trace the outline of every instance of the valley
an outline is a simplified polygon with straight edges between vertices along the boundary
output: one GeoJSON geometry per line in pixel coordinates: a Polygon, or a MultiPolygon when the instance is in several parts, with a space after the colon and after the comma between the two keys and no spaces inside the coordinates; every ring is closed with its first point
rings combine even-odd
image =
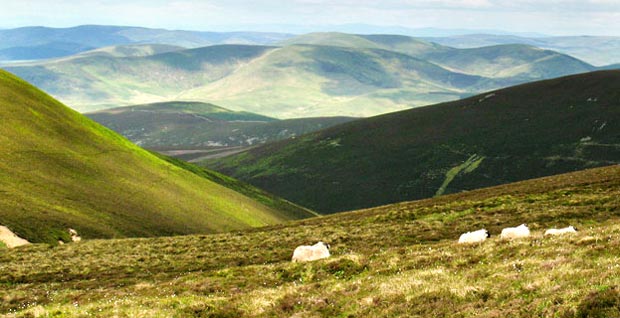
{"type": "Polygon", "coordinates": [[[141,147],[163,152],[181,158],[196,160],[210,154],[222,156],[222,150],[226,154],[257,145],[296,137],[304,134],[347,122],[356,119],[348,117],[334,117],[304,118],[281,120],[252,113],[231,111],[211,104],[196,102],[168,102],[155,104],[137,105],[110,109],[84,114],[92,119],[126,137],[141,147]]]}

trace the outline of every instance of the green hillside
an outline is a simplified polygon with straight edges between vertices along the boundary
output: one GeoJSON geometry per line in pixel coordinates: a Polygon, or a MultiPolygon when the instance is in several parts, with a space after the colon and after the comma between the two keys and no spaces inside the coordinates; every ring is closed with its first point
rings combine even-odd
{"type": "Polygon", "coordinates": [[[313,33],[296,37],[280,43],[281,47],[238,45],[223,45],[138,57],[115,57],[110,54],[75,56],[60,60],[5,66],[8,70],[24,78],[77,110],[85,112],[121,106],[178,100],[191,100],[213,103],[232,110],[253,112],[280,119],[306,117],[344,116],[365,117],[457,99],[490,90],[532,81],[595,70],[593,66],[566,55],[525,45],[505,45],[475,49],[461,49],[451,48],[409,37],[394,35],[357,35],[338,33],[313,33]]]}
{"type": "Polygon", "coordinates": [[[171,149],[181,151],[190,149],[193,155],[200,157],[199,149],[207,150],[212,147],[245,147],[290,138],[353,120],[353,118],[343,117],[311,118],[280,120],[248,112],[236,112],[210,104],[198,102],[166,102],[160,103],[114,108],[85,114],[90,118],[111,129],[121,134],[142,147],[158,150],[171,149]]]}
{"type": "Polygon", "coordinates": [[[274,207],[269,207],[223,186],[163,160],[138,147],[110,130],[73,111],[27,83],[4,71],[0,71],[0,117],[4,120],[0,130],[0,224],[8,227],[20,236],[34,242],[56,243],[60,239],[69,240],[68,228],[75,228],[84,239],[166,235],[226,231],[277,223],[312,213],[282,211],[274,207]]]}
{"type": "Polygon", "coordinates": [[[96,240],[50,248],[42,244],[0,252],[0,314],[15,317],[381,317],[565,317],[620,317],[620,278],[618,274],[618,255],[620,251],[620,167],[614,166],[441,197],[431,200],[408,202],[236,233],[146,239],[96,240]],[[310,263],[290,263],[290,257],[295,247],[301,244],[311,244],[319,240],[331,244],[332,258],[310,263]],[[504,227],[527,223],[532,231],[532,237],[516,241],[502,241],[496,236],[504,227]],[[481,245],[464,246],[456,244],[460,233],[485,227],[493,236],[481,245]],[[546,228],[574,225],[580,232],[566,237],[542,238],[546,228]]]}
{"type": "Polygon", "coordinates": [[[288,141],[262,146],[237,155],[205,163],[206,165],[317,211],[328,213],[428,197],[600,166],[620,163],[620,126],[614,124],[620,121],[620,71],[601,71],[523,85],[487,93],[462,100],[364,119],[337,126],[288,141]]]}

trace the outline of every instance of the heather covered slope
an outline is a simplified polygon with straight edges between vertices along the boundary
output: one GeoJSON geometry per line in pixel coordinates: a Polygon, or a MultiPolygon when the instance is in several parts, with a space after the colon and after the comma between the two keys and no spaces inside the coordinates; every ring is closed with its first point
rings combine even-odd
{"type": "MultiPolygon", "coordinates": [[[[0,223],[31,242],[55,242],[69,239],[68,228],[75,228],[83,238],[101,238],[203,233],[240,229],[276,223],[299,217],[305,213],[293,214],[262,204],[239,193],[163,160],[136,146],[119,135],[68,108],[27,83],[4,71],[0,71],[0,116],[3,120],[0,130],[0,223]]],[[[308,212],[305,216],[314,215],[308,212]]]]}
{"type": "Polygon", "coordinates": [[[52,248],[42,244],[0,252],[0,313],[13,317],[51,316],[72,317],[348,317],[565,317],[620,317],[620,278],[618,274],[618,256],[620,249],[620,168],[614,166],[534,180],[420,201],[402,203],[253,230],[222,234],[142,239],[96,240],[52,248]],[[307,263],[290,263],[293,248],[301,244],[311,244],[319,240],[330,243],[331,259],[307,263]],[[497,236],[503,227],[529,224],[533,237],[515,241],[502,241],[497,236]],[[493,236],[482,244],[463,246],[455,243],[462,232],[487,228],[493,236]],[[543,237],[544,229],[573,225],[579,229],[577,234],[560,237],[543,237]]]}
{"type": "Polygon", "coordinates": [[[487,93],[462,100],[359,120],[307,135],[297,139],[258,147],[243,153],[204,163],[208,166],[320,212],[329,213],[439,195],[600,166],[620,163],[620,71],[601,71],[522,85],[487,93]]]}

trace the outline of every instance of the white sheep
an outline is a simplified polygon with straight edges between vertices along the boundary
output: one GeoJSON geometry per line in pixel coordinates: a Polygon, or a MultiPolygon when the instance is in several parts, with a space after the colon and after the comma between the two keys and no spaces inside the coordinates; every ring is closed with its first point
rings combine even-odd
{"type": "Polygon", "coordinates": [[[545,231],[544,236],[553,235],[559,235],[576,233],[578,231],[573,226],[569,226],[564,228],[558,229],[549,229],[545,231]]]}
{"type": "Polygon", "coordinates": [[[517,227],[513,227],[505,228],[501,231],[500,238],[503,239],[516,239],[528,237],[530,235],[530,231],[528,227],[524,224],[521,225],[517,227]]]}
{"type": "Polygon", "coordinates": [[[81,237],[79,236],[77,231],[75,229],[69,228],[68,230],[71,237],[72,242],[77,242],[81,241],[81,237]]]}
{"type": "Polygon", "coordinates": [[[320,259],[327,258],[330,256],[329,248],[329,244],[323,243],[324,242],[319,242],[312,246],[305,245],[299,246],[295,249],[292,258],[292,262],[301,262],[312,261],[320,259]]]}
{"type": "Polygon", "coordinates": [[[461,244],[465,244],[480,243],[484,241],[489,237],[490,237],[490,233],[485,229],[481,229],[476,231],[464,233],[459,237],[459,239],[458,243],[461,244]]]}

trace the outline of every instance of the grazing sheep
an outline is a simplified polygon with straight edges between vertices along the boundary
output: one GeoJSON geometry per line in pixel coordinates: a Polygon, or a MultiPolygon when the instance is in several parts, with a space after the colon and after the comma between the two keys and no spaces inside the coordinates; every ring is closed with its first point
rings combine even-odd
{"type": "Polygon", "coordinates": [[[485,229],[465,233],[461,235],[458,242],[459,244],[463,244],[480,243],[484,241],[489,237],[490,237],[490,233],[485,229]]]}
{"type": "Polygon", "coordinates": [[[516,239],[528,237],[530,235],[530,231],[528,227],[524,224],[521,225],[517,227],[504,228],[501,232],[500,237],[502,239],[516,239]]]}
{"type": "Polygon", "coordinates": [[[81,237],[80,237],[75,229],[69,228],[68,230],[71,237],[72,242],[77,242],[81,241],[81,237]]]}
{"type": "Polygon", "coordinates": [[[559,235],[576,233],[577,231],[577,229],[572,226],[569,226],[564,228],[558,229],[548,229],[544,234],[544,236],[553,235],[559,235]]]}
{"type": "Polygon", "coordinates": [[[319,242],[312,246],[301,245],[297,247],[294,251],[292,258],[292,262],[301,262],[312,261],[320,259],[327,258],[330,256],[329,248],[329,244],[323,243],[324,242],[319,242]]]}

